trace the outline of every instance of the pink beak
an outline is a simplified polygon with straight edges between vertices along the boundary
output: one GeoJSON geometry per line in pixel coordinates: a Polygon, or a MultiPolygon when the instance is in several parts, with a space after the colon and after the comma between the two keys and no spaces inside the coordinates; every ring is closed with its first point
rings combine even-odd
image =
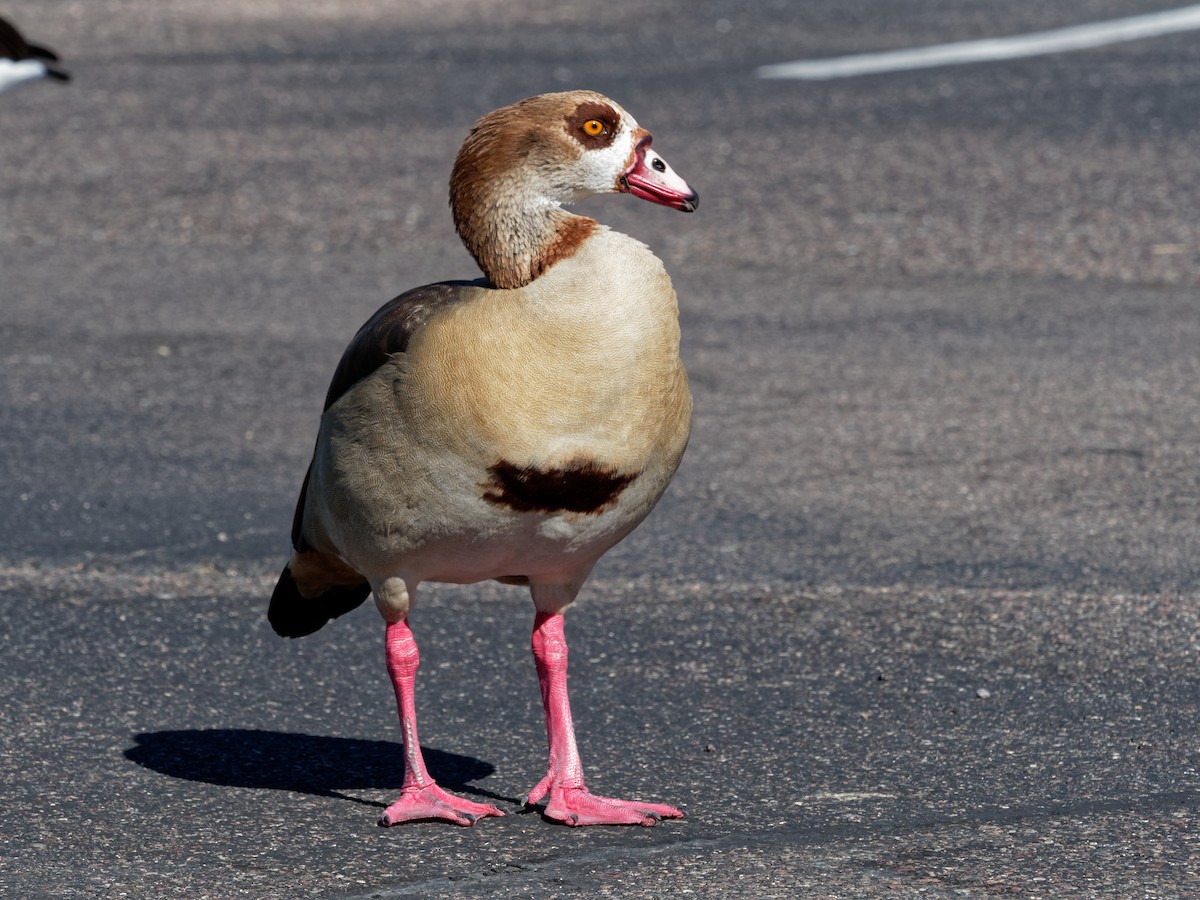
{"type": "Polygon", "coordinates": [[[622,190],[640,198],[685,212],[692,212],[698,207],[698,194],[650,147],[651,139],[648,135],[640,141],[635,150],[635,161],[632,167],[622,175],[620,182],[622,190]]]}

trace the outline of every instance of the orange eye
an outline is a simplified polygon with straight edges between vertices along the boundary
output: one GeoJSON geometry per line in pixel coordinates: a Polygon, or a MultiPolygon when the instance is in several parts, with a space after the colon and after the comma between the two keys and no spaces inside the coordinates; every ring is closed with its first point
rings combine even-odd
{"type": "Polygon", "coordinates": [[[605,131],[605,126],[600,120],[594,119],[590,119],[585,122],[582,127],[584,132],[590,136],[597,136],[605,131]]]}

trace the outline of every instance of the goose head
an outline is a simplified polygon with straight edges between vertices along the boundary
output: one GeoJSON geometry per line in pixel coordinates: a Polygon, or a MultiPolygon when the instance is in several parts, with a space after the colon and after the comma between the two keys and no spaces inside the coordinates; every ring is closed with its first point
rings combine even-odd
{"type": "Polygon", "coordinates": [[[688,213],[698,206],[698,195],[651,146],[651,135],[625,110],[605,96],[587,90],[538,95],[482,116],[466,138],[456,158],[450,181],[450,202],[457,231],[489,280],[497,287],[519,287],[533,280],[552,263],[569,255],[597,225],[593,220],[566,212],[563,207],[599,193],[625,193],[688,213]]]}

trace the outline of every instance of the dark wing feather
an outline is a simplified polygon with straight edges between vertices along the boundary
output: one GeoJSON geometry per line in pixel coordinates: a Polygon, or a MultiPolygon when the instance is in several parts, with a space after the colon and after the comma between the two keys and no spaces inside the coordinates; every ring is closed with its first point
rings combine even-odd
{"type": "MultiPolygon", "coordinates": [[[[405,351],[412,336],[434,313],[460,300],[464,287],[484,285],[484,280],[435,283],[410,290],[386,303],[362,326],[346,348],[336,369],[327,392],[323,410],[327,410],[359,381],[371,374],[397,354],[405,351]]],[[[312,465],[301,489],[293,520],[292,539],[294,548],[302,551],[302,532],[305,501],[312,465]]]]}
{"type": "Polygon", "coordinates": [[[59,58],[57,54],[49,49],[40,45],[32,44],[28,44],[29,56],[46,61],[58,62],[59,58]]]}
{"type": "Polygon", "coordinates": [[[29,59],[33,56],[30,48],[24,38],[11,23],[0,17],[0,55],[15,60],[29,59]]]}
{"type": "Polygon", "coordinates": [[[36,59],[44,62],[47,76],[62,81],[70,81],[70,75],[58,63],[60,58],[51,50],[38,44],[29,44],[16,28],[5,19],[0,18],[0,56],[15,60],[36,59]]]}
{"type": "Polygon", "coordinates": [[[363,325],[347,347],[336,369],[327,393],[324,406],[326,410],[359,381],[374,372],[396,354],[406,350],[411,337],[433,314],[460,299],[464,287],[487,284],[482,280],[435,283],[410,290],[390,301],[382,307],[363,325]]]}
{"type": "Polygon", "coordinates": [[[292,574],[290,564],[283,569],[272,595],[268,610],[268,620],[275,632],[281,636],[295,638],[306,636],[320,629],[331,619],[346,614],[359,606],[370,595],[371,587],[365,580],[352,584],[332,586],[316,597],[307,597],[302,594],[292,574]]]}
{"type": "MultiPolygon", "coordinates": [[[[293,521],[292,540],[295,553],[279,577],[269,605],[268,618],[275,631],[282,636],[299,637],[314,632],[328,621],[357,607],[370,595],[370,585],[354,570],[339,559],[306,546],[303,535],[305,504],[311,473],[311,462],[298,499],[293,521]],[[315,586],[320,593],[306,596],[300,589],[296,574],[311,589],[315,586]]],[[[324,406],[326,410],[357,383],[378,369],[397,354],[405,351],[413,334],[439,310],[459,300],[465,286],[482,282],[452,282],[429,285],[406,292],[380,308],[358,332],[345,351],[332,379],[324,406]]]]}

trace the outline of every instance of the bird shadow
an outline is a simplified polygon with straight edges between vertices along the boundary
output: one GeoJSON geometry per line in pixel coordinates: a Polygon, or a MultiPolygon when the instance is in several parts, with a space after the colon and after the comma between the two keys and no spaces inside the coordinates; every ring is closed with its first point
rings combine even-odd
{"type": "MultiPolygon", "coordinates": [[[[370,806],[387,807],[386,803],[344,794],[343,790],[401,789],[405,765],[402,745],[390,742],[244,729],[163,730],[134,735],[135,745],[124,752],[125,757],[138,765],[171,777],[222,786],[291,791],[348,800],[370,806]]],[[[518,801],[469,784],[492,775],[496,768],[488,762],[427,747],[421,748],[429,774],[446,789],[514,803],[518,801]]]]}

